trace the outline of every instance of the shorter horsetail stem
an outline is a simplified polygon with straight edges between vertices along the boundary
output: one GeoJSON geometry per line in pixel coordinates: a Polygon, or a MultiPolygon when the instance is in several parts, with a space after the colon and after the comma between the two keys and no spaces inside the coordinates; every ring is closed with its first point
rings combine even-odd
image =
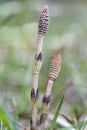
{"type": "Polygon", "coordinates": [[[49,110],[50,102],[50,97],[52,88],[54,81],[58,76],[61,68],[61,62],[62,60],[61,55],[62,54],[58,53],[57,54],[53,60],[50,66],[49,73],[49,79],[47,85],[46,91],[45,95],[42,100],[42,113],[40,117],[40,124],[46,123],[45,122],[47,118],[47,115],[49,110]]]}
{"type": "Polygon", "coordinates": [[[33,81],[33,87],[31,91],[31,95],[32,109],[32,116],[31,123],[32,121],[31,126],[31,130],[33,129],[33,130],[37,129],[34,127],[36,127],[37,115],[37,108],[38,94],[38,84],[39,74],[41,69],[42,63],[42,49],[44,37],[47,32],[49,24],[49,12],[48,7],[46,4],[43,9],[39,20],[38,31],[37,46],[37,48],[35,58],[34,72],[33,81]]]}

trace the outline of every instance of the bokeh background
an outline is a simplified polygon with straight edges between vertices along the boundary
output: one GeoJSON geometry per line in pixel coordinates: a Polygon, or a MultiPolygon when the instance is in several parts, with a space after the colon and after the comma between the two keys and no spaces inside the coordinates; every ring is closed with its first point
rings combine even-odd
{"type": "Polygon", "coordinates": [[[87,106],[87,1],[81,0],[41,0],[0,0],[0,102],[4,102],[4,103],[11,113],[14,113],[15,118],[19,120],[20,119],[29,119],[30,115],[29,114],[31,110],[30,96],[30,92],[32,85],[33,70],[34,62],[34,57],[36,50],[37,43],[38,21],[41,12],[44,5],[46,4],[49,6],[50,16],[50,24],[49,29],[44,41],[43,50],[43,63],[40,75],[39,82],[40,104],[37,106],[41,107],[41,99],[45,91],[48,77],[49,70],[49,66],[53,58],[58,51],[61,51],[62,57],[62,66],[60,74],[58,80],[56,80],[54,86],[52,90],[51,99],[51,105],[50,112],[54,113],[59,100],[62,93],[65,92],[65,97],[61,112],[62,113],[68,116],[73,115],[78,119],[86,112],[87,106]]]}

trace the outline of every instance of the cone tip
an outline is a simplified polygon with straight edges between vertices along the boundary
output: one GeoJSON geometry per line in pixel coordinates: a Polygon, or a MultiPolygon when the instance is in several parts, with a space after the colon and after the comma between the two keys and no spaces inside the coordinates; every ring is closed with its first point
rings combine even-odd
{"type": "Polygon", "coordinates": [[[61,52],[57,52],[57,56],[61,56],[61,52]]]}
{"type": "Polygon", "coordinates": [[[61,53],[59,51],[56,56],[57,59],[60,60],[62,59],[61,53]]]}
{"type": "Polygon", "coordinates": [[[48,10],[48,5],[45,5],[43,8],[43,9],[48,10]]]}

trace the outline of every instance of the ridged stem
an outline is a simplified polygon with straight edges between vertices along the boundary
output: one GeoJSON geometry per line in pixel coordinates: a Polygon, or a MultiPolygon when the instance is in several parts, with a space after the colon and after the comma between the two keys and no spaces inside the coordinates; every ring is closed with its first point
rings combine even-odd
{"type": "Polygon", "coordinates": [[[35,58],[34,72],[33,79],[33,86],[31,91],[31,95],[32,109],[32,113],[31,126],[31,130],[36,130],[37,128],[36,129],[37,115],[37,108],[38,94],[38,84],[39,74],[41,69],[42,63],[42,51],[43,41],[46,33],[47,33],[49,22],[49,18],[48,7],[49,6],[45,5],[41,14],[39,22],[38,31],[37,46],[37,48],[35,58]]]}
{"type": "Polygon", "coordinates": [[[42,100],[42,113],[40,117],[40,126],[41,124],[44,130],[46,127],[46,121],[49,109],[50,105],[50,99],[51,91],[53,86],[54,80],[56,80],[59,74],[61,67],[61,55],[62,54],[58,53],[53,60],[50,66],[49,73],[49,77],[46,90],[45,94],[42,100]]]}

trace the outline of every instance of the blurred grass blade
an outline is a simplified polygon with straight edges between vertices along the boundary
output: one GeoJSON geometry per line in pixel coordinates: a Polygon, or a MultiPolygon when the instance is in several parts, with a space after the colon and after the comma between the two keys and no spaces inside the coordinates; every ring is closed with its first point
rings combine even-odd
{"type": "Polygon", "coordinates": [[[87,124],[87,115],[84,119],[83,124],[83,126],[81,130],[85,130],[84,129],[87,124]]]}
{"type": "Polygon", "coordinates": [[[4,130],[8,130],[7,126],[4,130]]]}
{"type": "Polygon", "coordinates": [[[62,118],[63,116],[69,124],[73,125],[74,123],[72,120],[65,116],[66,115],[61,114],[62,118]]]}
{"type": "Polygon", "coordinates": [[[81,130],[85,130],[85,128],[87,124],[87,117],[86,115],[82,122],[79,123],[79,129],[81,130]]]}
{"type": "Polygon", "coordinates": [[[67,128],[69,127],[65,128],[59,128],[55,130],[71,130],[71,128],[67,128]]]}
{"type": "Polygon", "coordinates": [[[0,125],[0,130],[2,130],[2,128],[3,122],[2,124],[2,120],[1,118],[0,125]]]}
{"type": "Polygon", "coordinates": [[[16,122],[12,116],[10,114],[6,108],[6,107],[1,104],[0,105],[0,117],[5,125],[9,130],[19,130],[19,128],[16,122]]]}
{"type": "Polygon", "coordinates": [[[54,126],[55,128],[56,121],[58,117],[59,113],[63,103],[64,97],[64,93],[61,98],[56,112],[51,124],[50,130],[53,130],[54,126]]]}

